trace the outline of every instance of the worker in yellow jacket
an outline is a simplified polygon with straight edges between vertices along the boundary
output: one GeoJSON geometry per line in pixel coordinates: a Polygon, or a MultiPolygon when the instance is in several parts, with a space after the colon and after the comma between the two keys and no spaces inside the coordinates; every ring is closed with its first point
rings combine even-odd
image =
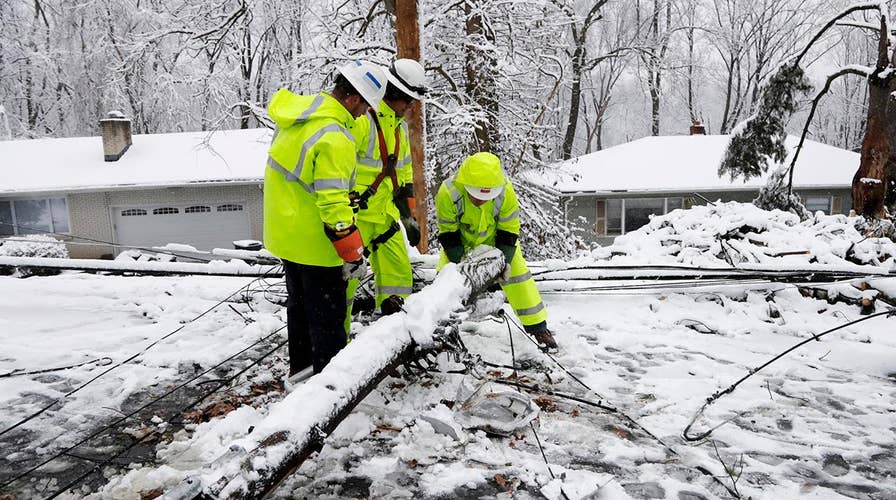
{"type": "Polygon", "coordinates": [[[526,330],[544,349],[556,349],[557,345],[547,325],[547,313],[537,288],[519,246],[520,221],[519,216],[519,204],[512,185],[503,172],[499,158],[492,153],[480,152],[466,158],[457,173],[442,183],[436,196],[436,211],[439,234],[438,239],[442,247],[439,268],[448,262],[459,262],[465,253],[479,245],[484,244],[496,247],[503,252],[507,264],[499,282],[509,302],[526,330]]]}
{"type": "MultiPolygon", "coordinates": [[[[412,292],[413,278],[407,246],[399,224],[403,224],[409,245],[416,246],[420,239],[420,228],[413,214],[415,206],[411,152],[407,125],[403,118],[414,102],[422,99],[425,92],[426,79],[423,67],[414,59],[396,59],[387,70],[388,83],[384,97],[377,108],[371,108],[357,119],[353,130],[358,152],[357,183],[358,202],[360,209],[356,217],[358,226],[367,250],[375,281],[375,304],[385,315],[398,311],[404,298],[412,292]]],[[[349,285],[350,293],[354,292],[358,282],[349,285]]]]}
{"type": "Polygon", "coordinates": [[[366,275],[363,241],[355,223],[354,213],[349,196],[355,178],[356,150],[352,129],[358,116],[371,106],[377,106],[385,91],[386,77],[382,68],[362,60],[340,67],[332,90],[314,95],[298,95],[282,88],[271,97],[267,112],[278,128],[269,151],[264,182],[264,242],[267,249],[283,261],[287,291],[287,321],[291,377],[312,367],[314,373],[320,372],[333,356],[346,345],[347,333],[345,329],[347,280],[366,275]]]}

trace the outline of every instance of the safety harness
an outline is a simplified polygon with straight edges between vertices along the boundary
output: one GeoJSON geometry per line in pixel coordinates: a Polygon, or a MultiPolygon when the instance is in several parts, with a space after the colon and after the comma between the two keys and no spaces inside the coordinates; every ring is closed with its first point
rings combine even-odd
{"type": "MultiPolygon", "coordinates": [[[[358,198],[357,203],[360,209],[366,209],[368,200],[376,191],[387,175],[391,178],[394,193],[399,191],[396,168],[397,158],[400,148],[400,127],[395,127],[395,142],[394,153],[389,155],[381,126],[376,113],[372,108],[368,108],[368,113],[376,129],[381,159],[383,165],[382,169],[373,182],[358,198]]],[[[393,221],[389,228],[370,242],[364,250],[366,258],[400,230],[399,224],[393,221]]]]}
{"type": "Polygon", "coordinates": [[[381,126],[375,111],[371,108],[368,108],[368,113],[376,129],[382,164],[382,169],[373,182],[364,192],[359,195],[357,202],[360,209],[367,209],[367,203],[370,197],[374,195],[380,185],[387,175],[391,178],[394,192],[397,192],[399,188],[396,169],[397,157],[400,147],[400,127],[395,127],[395,146],[393,154],[389,154],[387,148],[381,126]]]}
{"type": "Polygon", "coordinates": [[[369,244],[365,248],[364,253],[365,257],[369,257],[371,253],[375,252],[379,246],[387,242],[395,234],[400,231],[399,222],[393,221],[389,228],[378,236],[372,239],[369,244]]]}

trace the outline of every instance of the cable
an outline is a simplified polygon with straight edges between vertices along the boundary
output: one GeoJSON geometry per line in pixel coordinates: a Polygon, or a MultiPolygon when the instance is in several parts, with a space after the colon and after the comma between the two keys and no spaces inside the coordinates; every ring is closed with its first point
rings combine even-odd
{"type": "Polygon", "coordinates": [[[189,325],[207,314],[231,298],[244,290],[249,288],[254,282],[263,278],[272,271],[276,267],[269,270],[263,275],[254,279],[201,313],[185,323],[173,331],[156,340],[140,351],[105,370],[91,379],[63,395],[41,409],[20,420],[11,426],[0,432],[0,437],[44,413],[55,406],[111,371],[135,359],[156,345],[179,332],[189,325]]]}
{"type": "Polygon", "coordinates": [[[142,250],[147,252],[171,255],[177,257],[205,262],[210,262],[215,259],[211,258],[207,259],[201,257],[181,254],[167,250],[156,250],[151,248],[136,246],[123,245],[102,240],[70,234],[56,232],[0,221],[0,226],[7,226],[25,230],[30,232],[58,236],[64,240],[59,243],[66,243],[65,238],[70,238],[94,243],[99,245],[133,249],[142,250]]]}
{"type": "Polygon", "coordinates": [[[40,374],[71,369],[91,364],[97,364],[97,366],[106,366],[114,362],[110,357],[103,357],[83,362],[61,367],[60,367],[29,371],[23,371],[23,369],[17,369],[7,373],[0,374],[0,378],[5,378],[17,376],[22,376],[40,374]]]}
{"type": "MultiPolygon", "coordinates": [[[[96,464],[89,470],[52,494],[48,499],[55,498],[75,486],[79,484],[88,477],[96,472],[100,472],[102,468],[108,465],[114,460],[140,444],[150,436],[154,434],[151,432],[146,435],[141,437],[121,451],[96,464]]],[[[219,385],[201,397],[180,410],[175,416],[183,413],[187,410],[194,407],[219,390],[229,384],[235,379],[287,344],[288,341],[283,341],[278,344],[272,349],[227,379],[223,380],[219,385]]],[[[165,422],[173,424],[174,415],[165,422]]],[[[275,333],[286,327],[282,327],[273,333],[275,333]]]]}
{"type": "MultiPolygon", "coordinates": [[[[510,324],[505,316],[504,321],[507,326],[511,352],[514,377],[516,383],[517,391],[523,393],[519,383],[519,376],[516,366],[517,366],[513,336],[510,324]]],[[[532,431],[544,462],[552,480],[556,479],[546,455],[540,439],[534,425],[533,421],[530,420],[529,425],[532,431]]],[[[561,484],[560,488],[560,492],[564,499],[569,500],[569,498],[565,493],[561,484]]]]}
{"type": "MultiPolygon", "coordinates": [[[[67,454],[72,450],[106,431],[115,427],[142,411],[190,384],[192,382],[211,372],[226,363],[256,346],[269,339],[283,330],[286,326],[283,326],[264,337],[258,340],[236,353],[226,358],[217,364],[196,375],[184,382],[176,386],[157,397],[90,434],[73,445],[68,447],[8,481],[0,485],[0,487],[6,487],[18,481],[34,472],[45,465],[67,454]]],[[[285,342],[278,345],[283,346],[285,342]]]]}
{"type": "MultiPolygon", "coordinates": [[[[513,385],[526,388],[534,391],[565,398],[605,410],[622,418],[652,438],[664,448],[675,456],[681,456],[678,452],[621,410],[603,403],[604,397],[592,389],[570,372],[555,358],[549,353],[543,350],[541,351],[572,378],[590,392],[601,397],[601,401],[595,402],[580,398],[520,383],[516,368],[517,362],[513,360],[515,379],[513,385]]],[[[735,498],[741,498],[738,494],[708,470],[698,465],[695,469],[711,479],[726,490],[735,498]]],[[[515,320],[504,314],[504,318],[508,325],[508,331],[511,321],[521,333],[541,350],[540,346],[535,342],[515,320]]],[[[508,385],[512,383],[488,377],[493,381],[508,385]]],[[[511,337],[511,351],[513,356],[512,335],[511,337]]]]}
{"type": "Polygon", "coordinates": [[[682,435],[686,441],[692,442],[701,440],[709,436],[720,424],[702,433],[695,435],[689,435],[690,428],[695,424],[697,418],[701,416],[708,406],[712,404],[724,395],[732,393],[740,384],[774,362],[800,347],[812,341],[816,341],[828,334],[846,327],[872,319],[881,316],[892,316],[896,315],[896,309],[889,309],[889,310],[876,313],[845,323],[815,335],[794,345],[777,355],[773,357],[763,364],[750,370],[747,374],[725,389],[717,392],[710,396],[693,417],[683,431],[682,435]]]}

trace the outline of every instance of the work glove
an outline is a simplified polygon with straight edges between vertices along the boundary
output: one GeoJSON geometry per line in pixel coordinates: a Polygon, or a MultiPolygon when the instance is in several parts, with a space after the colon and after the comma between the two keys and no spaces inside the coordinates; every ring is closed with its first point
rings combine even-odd
{"type": "Polygon", "coordinates": [[[450,262],[459,263],[464,254],[464,250],[459,230],[451,232],[442,233],[437,237],[450,262]]]}
{"type": "Polygon", "coordinates": [[[366,260],[362,257],[354,261],[344,263],[342,269],[342,273],[344,281],[349,281],[353,279],[361,279],[367,275],[368,267],[366,260]]]}
{"type": "Polygon", "coordinates": [[[353,224],[345,228],[337,229],[324,224],[324,229],[325,233],[330,240],[337,253],[345,262],[343,269],[344,276],[348,267],[352,273],[356,274],[359,266],[363,265],[364,274],[366,274],[366,264],[363,259],[364,253],[364,248],[360,233],[356,226],[353,224]]]}
{"type": "Polygon", "coordinates": [[[516,246],[518,235],[504,230],[498,230],[496,233],[496,242],[495,246],[504,254],[505,262],[509,265],[514,257],[516,250],[516,246]]]}
{"type": "Polygon", "coordinates": [[[511,275],[511,268],[510,264],[505,264],[505,266],[502,272],[498,277],[498,281],[500,284],[504,284],[510,279],[511,275]]]}
{"type": "Polygon", "coordinates": [[[403,224],[410,246],[416,246],[419,244],[421,235],[419,225],[415,217],[411,216],[401,217],[401,223],[403,224]]]}

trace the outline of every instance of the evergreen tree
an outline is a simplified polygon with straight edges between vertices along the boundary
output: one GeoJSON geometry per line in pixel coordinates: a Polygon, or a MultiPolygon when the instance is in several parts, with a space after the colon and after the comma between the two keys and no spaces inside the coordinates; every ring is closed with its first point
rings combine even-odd
{"type": "Polygon", "coordinates": [[[732,132],[730,142],[718,171],[719,176],[728,174],[732,180],[742,175],[744,180],[764,174],[769,166],[769,160],[776,164],[780,164],[785,160],[787,153],[784,142],[786,138],[785,124],[797,107],[798,97],[811,91],[812,87],[805,75],[803,69],[795,62],[789,62],[782,65],[776,73],[771,76],[763,88],[759,107],[755,113],[732,132]]]}

